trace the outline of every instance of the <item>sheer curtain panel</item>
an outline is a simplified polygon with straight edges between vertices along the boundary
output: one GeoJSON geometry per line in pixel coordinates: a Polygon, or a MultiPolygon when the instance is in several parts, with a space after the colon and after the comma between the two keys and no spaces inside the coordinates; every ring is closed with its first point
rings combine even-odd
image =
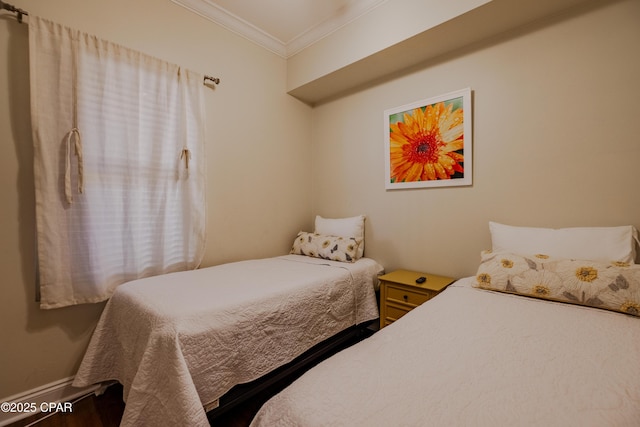
{"type": "Polygon", "coordinates": [[[38,259],[41,309],[107,300],[118,285],[137,278],[177,271],[197,268],[203,256],[205,237],[205,174],[202,75],[115,44],[31,15],[29,21],[31,103],[34,149],[38,259]]]}

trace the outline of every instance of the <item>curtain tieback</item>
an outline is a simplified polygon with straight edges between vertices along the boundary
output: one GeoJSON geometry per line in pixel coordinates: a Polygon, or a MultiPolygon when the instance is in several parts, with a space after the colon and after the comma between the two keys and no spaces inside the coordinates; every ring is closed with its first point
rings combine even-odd
{"type": "Polygon", "coordinates": [[[70,161],[71,141],[72,137],[74,137],[74,151],[77,158],[78,174],[78,192],[82,194],[84,190],[83,173],[83,159],[82,146],[80,134],[78,128],[74,128],[68,132],[66,136],[66,150],[65,185],[65,194],[67,202],[71,204],[73,200],[71,186],[71,159],[70,161]]]}
{"type": "Polygon", "coordinates": [[[180,159],[183,159],[184,157],[185,163],[185,167],[188,171],[189,167],[189,163],[191,156],[190,150],[186,148],[184,148],[181,153],[180,159]]]}

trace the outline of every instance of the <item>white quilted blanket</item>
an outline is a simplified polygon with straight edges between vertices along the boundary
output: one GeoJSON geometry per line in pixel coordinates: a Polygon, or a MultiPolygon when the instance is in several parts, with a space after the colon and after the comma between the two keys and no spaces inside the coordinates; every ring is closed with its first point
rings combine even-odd
{"type": "Polygon", "coordinates": [[[252,427],[379,426],[450,426],[546,426],[605,426],[628,427],[640,425],[640,319],[623,314],[470,288],[470,281],[459,281],[439,295],[367,339],[322,362],[264,405],[252,423],[252,427]]]}
{"type": "Polygon", "coordinates": [[[130,282],[119,287],[106,306],[74,381],[75,386],[83,386],[114,379],[123,384],[126,404],[122,425],[129,426],[208,425],[203,405],[214,402],[236,384],[249,382],[290,361],[314,345],[352,325],[378,318],[374,289],[382,267],[372,259],[363,258],[352,264],[294,255],[280,257],[238,262],[192,271],[163,275],[130,282]]]}

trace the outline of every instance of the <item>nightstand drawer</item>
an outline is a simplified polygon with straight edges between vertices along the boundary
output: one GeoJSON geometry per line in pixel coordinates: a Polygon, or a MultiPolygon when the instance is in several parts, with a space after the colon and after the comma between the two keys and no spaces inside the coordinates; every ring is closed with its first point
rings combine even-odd
{"type": "Polygon", "coordinates": [[[424,293],[418,293],[409,291],[405,289],[395,287],[391,285],[387,285],[387,291],[386,295],[388,300],[396,301],[402,303],[411,305],[415,307],[425,302],[437,294],[436,292],[425,291],[424,293]]]}
{"type": "Polygon", "coordinates": [[[387,305],[386,308],[386,318],[387,324],[388,324],[398,319],[406,314],[410,311],[410,308],[404,309],[399,308],[395,306],[387,305]]]}

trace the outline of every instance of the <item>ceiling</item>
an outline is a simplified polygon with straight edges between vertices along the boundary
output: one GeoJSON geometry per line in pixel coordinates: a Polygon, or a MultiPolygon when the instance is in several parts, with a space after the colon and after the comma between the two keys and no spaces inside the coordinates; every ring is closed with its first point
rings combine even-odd
{"type": "Polygon", "coordinates": [[[291,56],[320,39],[370,11],[388,0],[222,0],[171,0],[174,2],[234,32],[243,36],[285,58],[291,56]]]}

